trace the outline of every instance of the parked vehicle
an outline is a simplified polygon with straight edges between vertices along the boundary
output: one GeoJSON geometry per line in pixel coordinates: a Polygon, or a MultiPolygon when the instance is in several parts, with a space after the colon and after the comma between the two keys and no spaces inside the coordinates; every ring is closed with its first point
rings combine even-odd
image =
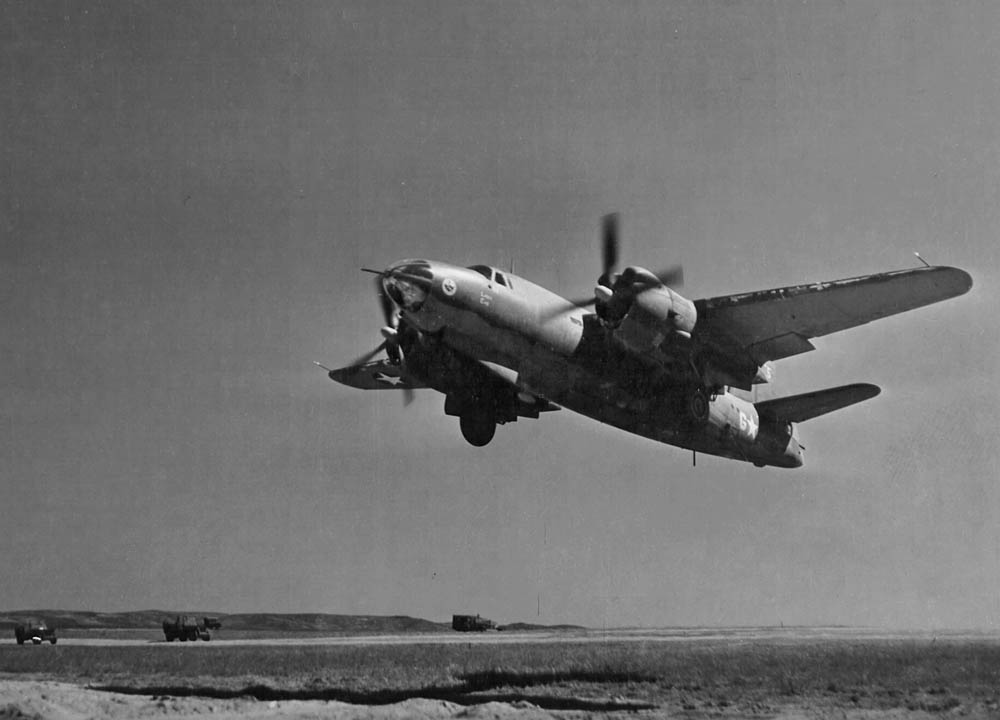
{"type": "Polygon", "coordinates": [[[222,627],[221,623],[217,617],[207,616],[203,618],[203,624],[207,629],[212,630],[216,630],[222,627]]]}
{"type": "Polygon", "coordinates": [[[210,640],[211,636],[205,621],[194,616],[179,615],[171,619],[165,619],[162,625],[166,641],[171,642],[175,640],[185,641],[210,640]]]}
{"type": "Polygon", "coordinates": [[[54,645],[57,641],[56,633],[54,628],[50,628],[43,620],[30,619],[15,626],[15,638],[18,645],[22,645],[29,640],[36,645],[40,644],[44,641],[47,641],[54,645]]]}
{"type": "Polygon", "coordinates": [[[470,615],[453,615],[453,621],[452,626],[454,630],[465,632],[483,632],[489,630],[496,629],[496,623],[489,619],[480,617],[478,614],[474,616],[470,615]]]}

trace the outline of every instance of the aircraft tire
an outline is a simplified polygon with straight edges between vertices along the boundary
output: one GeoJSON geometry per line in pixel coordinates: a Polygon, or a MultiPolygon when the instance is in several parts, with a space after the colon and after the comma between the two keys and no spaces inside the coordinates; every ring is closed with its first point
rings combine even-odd
{"type": "Polygon", "coordinates": [[[57,642],[57,638],[51,638],[50,640],[50,644],[55,645],[57,642]]]}
{"type": "Polygon", "coordinates": [[[480,413],[460,416],[460,428],[463,436],[467,442],[476,447],[482,447],[486,445],[493,439],[496,429],[496,424],[492,417],[480,413]]]}
{"type": "Polygon", "coordinates": [[[36,645],[40,645],[42,641],[41,638],[32,638],[32,643],[36,645]]]}
{"type": "Polygon", "coordinates": [[[696,425],[702,425],[707,421],[709,414],[709,404],[708,399],[705,393],[701,388],[697,388],[688,396],[688,412],[691,419],[696,425]]]}

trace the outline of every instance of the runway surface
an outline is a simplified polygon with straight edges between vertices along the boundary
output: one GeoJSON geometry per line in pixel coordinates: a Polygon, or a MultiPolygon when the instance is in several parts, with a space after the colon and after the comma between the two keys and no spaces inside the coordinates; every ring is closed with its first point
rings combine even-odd
{"type": "Polygon", "coordinates": [[[164,647],[275,646],[285,645],[336,646],[449,644],[480,645],[626,642],[647,643],[719,642],[727,643],[768,642],[891,640],[1000,641],[1000,631],[924,630],[917,631],[838,627],[776,628],[669,628],[582,629],[578,630],[463,633],[456,632],[360,635],[269,637],[263,638],[246,637],[243,631],[238,638],[227,637],[224,628],[209,641],[167,643],[160,634],[151,638],[153,631],[139,631],[135,638],[86,637],[87,631],[70,631],[59,638],[59,645],[119,646],[156,645],[164,647]]]}

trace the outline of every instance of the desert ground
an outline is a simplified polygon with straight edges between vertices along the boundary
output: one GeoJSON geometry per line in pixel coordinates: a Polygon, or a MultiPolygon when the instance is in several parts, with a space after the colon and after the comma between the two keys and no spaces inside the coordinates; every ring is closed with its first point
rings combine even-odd
{"type": "Polygon", "coordinates": [[[1000,633],[909,633],[841,628],[697,629],[657,629],[266,637],[227,637],[223,630],[211,642],[167,643],[153,630],[67,632],[56,646],[17,646],[13,641],[0,643],[0,718],[136,718],[140,717],[299,718],[620,718],[630,717],[741,718],[849,718],[1000,717],[1000,633]]]}

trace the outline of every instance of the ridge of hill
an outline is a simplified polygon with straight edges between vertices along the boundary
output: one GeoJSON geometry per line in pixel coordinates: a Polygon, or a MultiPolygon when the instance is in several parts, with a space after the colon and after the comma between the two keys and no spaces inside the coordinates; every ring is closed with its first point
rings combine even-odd
{"type": "Polygon", "coordinates": [[[450,624],[405,616],[351,615],[312,613],[243,613],[231,614],[202,611],[148,610],[116,612],[75,611],[39,609],[30,610],[0,611],[0,628],[9,629],[29,618],[40,618],[53,627],[64,629],[140,629],[159,628],[164,619],[178,615],[209,616],[218,618],[225,629],[263,631],[353,633],[371,634],[384,633],[441,632],[451,630],[450,624]]]}

